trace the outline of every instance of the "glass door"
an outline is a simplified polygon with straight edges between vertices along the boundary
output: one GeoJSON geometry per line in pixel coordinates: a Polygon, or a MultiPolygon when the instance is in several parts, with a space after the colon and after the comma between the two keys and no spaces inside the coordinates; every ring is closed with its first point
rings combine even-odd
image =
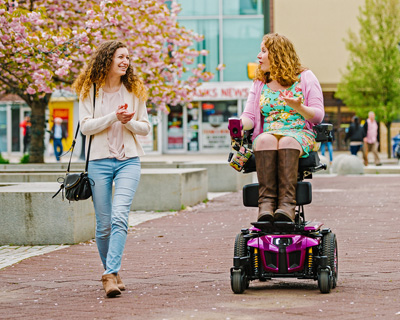
{"type": "Polygon", "coordinates": [[[185,150],[184,142],[183,115],[183,107],[178,105],[179,106],[170,106],[170,112],[167,118],[167,152],[173,152],[177,151],[181,152],[185,150]]]}
{"type": "Polygon", "coordinates": [[[199,111],[199,102],[194,102],[192,103],[193,107],[187,109],[186,133],[187,151],[192,152],[198,152],[199,150],[199,125],[200,121],[199,116],[200,116],[199,111]]]}

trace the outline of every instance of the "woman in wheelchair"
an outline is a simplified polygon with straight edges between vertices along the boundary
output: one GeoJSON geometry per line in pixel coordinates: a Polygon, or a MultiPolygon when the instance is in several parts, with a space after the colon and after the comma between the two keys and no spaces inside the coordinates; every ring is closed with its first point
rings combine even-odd
{"type": "Polygon", "coordinates": [[[302,66],[293,45],[285,36],[275,33],[265,35],[262,40],[260,52],[257,56],[259,63],[244,111],[241,116],[244,131],[254,129],[253,136],[253,146],[256,162],[257,175],[259,183],[259,197],[258,204],[259,208],[258,221],[284,221],[293,222],[295,218],[296,192],[299,158],[308,156],[309,152],[318,149],[315,139],[316,133],[311,129],[314,125],[320,123],[324,116],[323,94],[319,82],[314,74],[309,70],[302,66]]]}

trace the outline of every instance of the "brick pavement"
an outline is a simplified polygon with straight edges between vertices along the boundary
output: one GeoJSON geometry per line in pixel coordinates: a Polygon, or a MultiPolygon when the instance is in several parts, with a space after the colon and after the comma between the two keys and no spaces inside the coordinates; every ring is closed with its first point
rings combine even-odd
{"type": "Polygon", "coordinates": [[[31,257],[40,255],[44,254],[69,247],[68,245],[60,245],[38,246],[11,246],[7,245],[5,246],[0,246],[0,269],[10,266],[23,260],[31,257]]]}
{"type": "Polygon", "coordinates": [[[240,192],[227,194],[201,205],[137,225],[129,231],[121,274],[128,288],[119,298],[105,299],[100,280],[102,270],[94,242],[76,245],[22,261],[17,264],[0,270],[0,319],[115,319],[179,320],[190,319],[229,320],[272,319],[309,319],[314,316],[332,319],[397,319],[400,315],[400,254],[398,247],[400,236],[399,199],[400,175],[347,176],[343,177],[323,175],[313,178],[313,203],[305,207],[307,220],[321,220],[336,233],[339,245],[339,280],[337,288],[327,295],[320,294],[315,280],[277,279],[265,282],[252,282],[249,289],[242,295],[234,295],[230,289],[229,270],[232,264],[234,238],[238,232],[256,218],[257,208],[243,208],[240,192]]]}
{"type": "MultiPolygon", "coordinates": [[[[21,261],[32,257],[41,255],[69,247],[69,245],[57,245],[27,246],[29,245],[23,246],[3,245],[5,246],[0,246],[0,269],[10,266],[17,263],[21,261]]],[[[168,215],[176,213],[174,212],[154,212],[136,211],[130,213],[129,220],[129,226],[133,227],[142,223],[146,221],[159,218],[168,215]]]]}
{"type": "MultiPolygon", "coordinates": [[[[6,245],[4,246],[0,246],[0,269],[7,267],[26,259],[36,256],[52,252],[61,249],[69,247],[68,245],[57,245],[35,246],[18,246],[6,245]]],[[[177,213],[175,212],[155,212],[135,211],[130,213],[129,220],[129,226],[133,227],[150,220],[155,219],[177,213]]],[[[221,196],[228,193],[208,193],[208,199],[210,200],[216,197],[221,196]]]]}

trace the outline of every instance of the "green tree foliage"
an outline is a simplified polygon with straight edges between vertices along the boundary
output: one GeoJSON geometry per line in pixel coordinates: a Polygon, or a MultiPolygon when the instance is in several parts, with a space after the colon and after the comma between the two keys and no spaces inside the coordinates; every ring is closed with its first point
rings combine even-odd
{"type": "MultiPolygon", "coordinates": [[[[351,54],[346,69],[339,84],[336,96],[342,100],[361,117],[366,117],[369,111],[374,111],[378,121],[383,122],[388,129],[388,146],[390,146],[390,125],[398,117],[400,109],[400,53],[399,49],[400,37],[400,0],[365,0],[365,7],[360,7],[358,19],[361,28],[358,35],[350,30],[348,34],[349,38],[345,40],[346,47],[351,54]]],[[[388,147],[388,155],[390,158],[390,147],[388,147]]]]}

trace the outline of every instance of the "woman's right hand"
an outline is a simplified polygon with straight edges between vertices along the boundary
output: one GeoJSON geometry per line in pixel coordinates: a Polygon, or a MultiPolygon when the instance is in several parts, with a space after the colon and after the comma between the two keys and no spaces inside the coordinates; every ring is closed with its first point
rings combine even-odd
{"type": "Polygon", "coordinates": [[[116,112],[117,119],[123,124],[125,124],[130,121],[133,117],[135,113],[135,111],[131,113],[130,114],[127,110],[128,105],[126,104],[119,106],[116,112]]]}

